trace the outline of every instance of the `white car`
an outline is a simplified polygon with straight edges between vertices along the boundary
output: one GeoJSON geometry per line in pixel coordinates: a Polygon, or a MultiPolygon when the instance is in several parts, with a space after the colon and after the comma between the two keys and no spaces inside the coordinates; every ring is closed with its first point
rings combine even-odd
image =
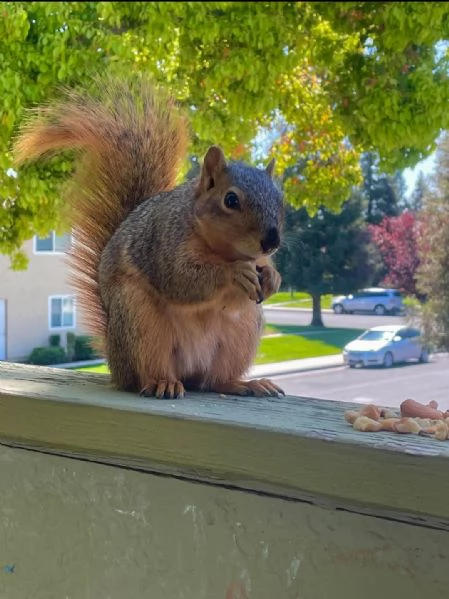
{"type": "Polygon", "coordinates": [[[336,314],[359,312],[371,312],[377,315],[393,314],[397,314],[401,312],[403,308],[403,301],[402,294],[397,289],[387,289],[374,287],[360,290],[352,294],[345,296],[337,296],[332,299],[331,307],[336,314]]]}
{"type": "Polygon", "coordinates": [[[386,325],[372,328],[366,331],[356,339],[345,346],[343,352],[344,363],[350,367],[361,366],[382,366],[389,368],[395,364],[414,359],[424,363],[429,361],[429,352],[418,329],[401,325],[391,326],[386,325]]]}

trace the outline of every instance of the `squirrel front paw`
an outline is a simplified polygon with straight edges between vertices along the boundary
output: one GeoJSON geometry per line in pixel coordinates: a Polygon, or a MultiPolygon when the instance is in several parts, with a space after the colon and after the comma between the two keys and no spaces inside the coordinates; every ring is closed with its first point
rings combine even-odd
{"type": "Polygon", "coordinates": [[[211,387],[210,391],[222,394],[263,397],[269,396],[273,396],[277,397],[285,395],[283,389],[268,379],[254,379],[249,381],[235,380],[224,383],[217,383],[211,387]]]}
{"type": "Polygon", "coordinates": [[[258,274],[261,287],[261,296],[259,299],[259,304],[263,301],[279,291],[280,286],[281,282],[281,276],[277,270],[273,266],[267,265],[266,266],[256,267],[258,274]]]}
{"type": "Polygon", "coordinates": [[[160,380],[150,379],[140,392],[140,396],[145,397],[155,397],[159,399],[165,398],[170,399],[183,398],[185,394],[185,389],[183,383],[177,380],[169,381],[171,380],[160,380]]]}
{"type": "Polygon", "coordinates": [[[240,287],[251,300],[259,301],[261,297],[262,291],[261,285],[259,280],[259,276],[254,267],[250,264],[246,262],[236,262],[234,265],[232,276],[233,283],[240,287]]]}

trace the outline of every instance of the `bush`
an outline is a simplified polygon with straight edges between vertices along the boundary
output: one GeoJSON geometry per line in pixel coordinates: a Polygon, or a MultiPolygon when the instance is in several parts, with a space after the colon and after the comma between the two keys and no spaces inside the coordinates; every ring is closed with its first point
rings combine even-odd
{"type": "Polygon", "coordinates": [[[50,346],[55,347],[61,346],[60,345],[61,338],[59,334],[54,334],[49,336],[49,340],[50,346]]]}
{"type": "Polygon", "coordinates": [[[50,365],[54,364],[63,363],[66,361],[66,355],[65,351],[62,347],[56,346],[52,346],[48,347],[40,347],[34,348],[29,357],[28,362],[34,365],[50,365]]]}
{"type": "Polygon", "coordinates": [[[66,337],[66,342],[67,358],[69,362],[73,361],[75,354],[75,346],[76,338],[75,334],[71,332],[67,332],[66,337]]]}
{"type": "Polygon", "coordinates": [[[95,350],[92,345],[93,341],[92,337],[86,336],[77,336],[75,340],[74,349],[75,352],[74,359],[78,361],[87,360],[91,360],[97,358],[97,354],[95,350]]]}

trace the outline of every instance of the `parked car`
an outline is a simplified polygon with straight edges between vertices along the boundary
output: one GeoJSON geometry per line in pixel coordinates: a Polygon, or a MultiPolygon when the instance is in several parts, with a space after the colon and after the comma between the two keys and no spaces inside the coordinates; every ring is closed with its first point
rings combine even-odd
{"type": "Polygon", "coordinates": [[[418,329],[406,326],[396,325],[391,326],[386,325],[375,327],[368,330],[343,348],[343,360],[348,367],[379,365],[389,368],[395,364],[414,359],[424,363],[429,361],[429,350],[425,345],[421,333],[418,329]]]}
{"type": "Polygon", "coordinates": [[[352,294],[332,298],[331,306],[335,314],[351,313],[359,311],[368,312],[372,312],[377,315],[394,314],[400,313],[403,309],[403,298],[401,292],[395,289],[373,288],[375,287],[360,290],[352,294]]]}

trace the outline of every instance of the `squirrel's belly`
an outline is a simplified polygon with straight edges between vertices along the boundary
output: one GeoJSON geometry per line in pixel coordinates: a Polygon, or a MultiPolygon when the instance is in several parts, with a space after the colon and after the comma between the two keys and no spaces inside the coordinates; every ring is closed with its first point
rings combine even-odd
{"type": "Polygon", "coordinates": [[[242,309],[227,310],[226,309],[201,311],[190,315],[180,314],[173,320],[176,343],[174,355],[175,362],[174,366],[180,379],[191,376],[207,376],[211,369],[215,366],[221,355],[225,356],[231,347],[237,344],[253,354],[259,338],[260,320],[259,307],[252,304],[242,309]]]}

